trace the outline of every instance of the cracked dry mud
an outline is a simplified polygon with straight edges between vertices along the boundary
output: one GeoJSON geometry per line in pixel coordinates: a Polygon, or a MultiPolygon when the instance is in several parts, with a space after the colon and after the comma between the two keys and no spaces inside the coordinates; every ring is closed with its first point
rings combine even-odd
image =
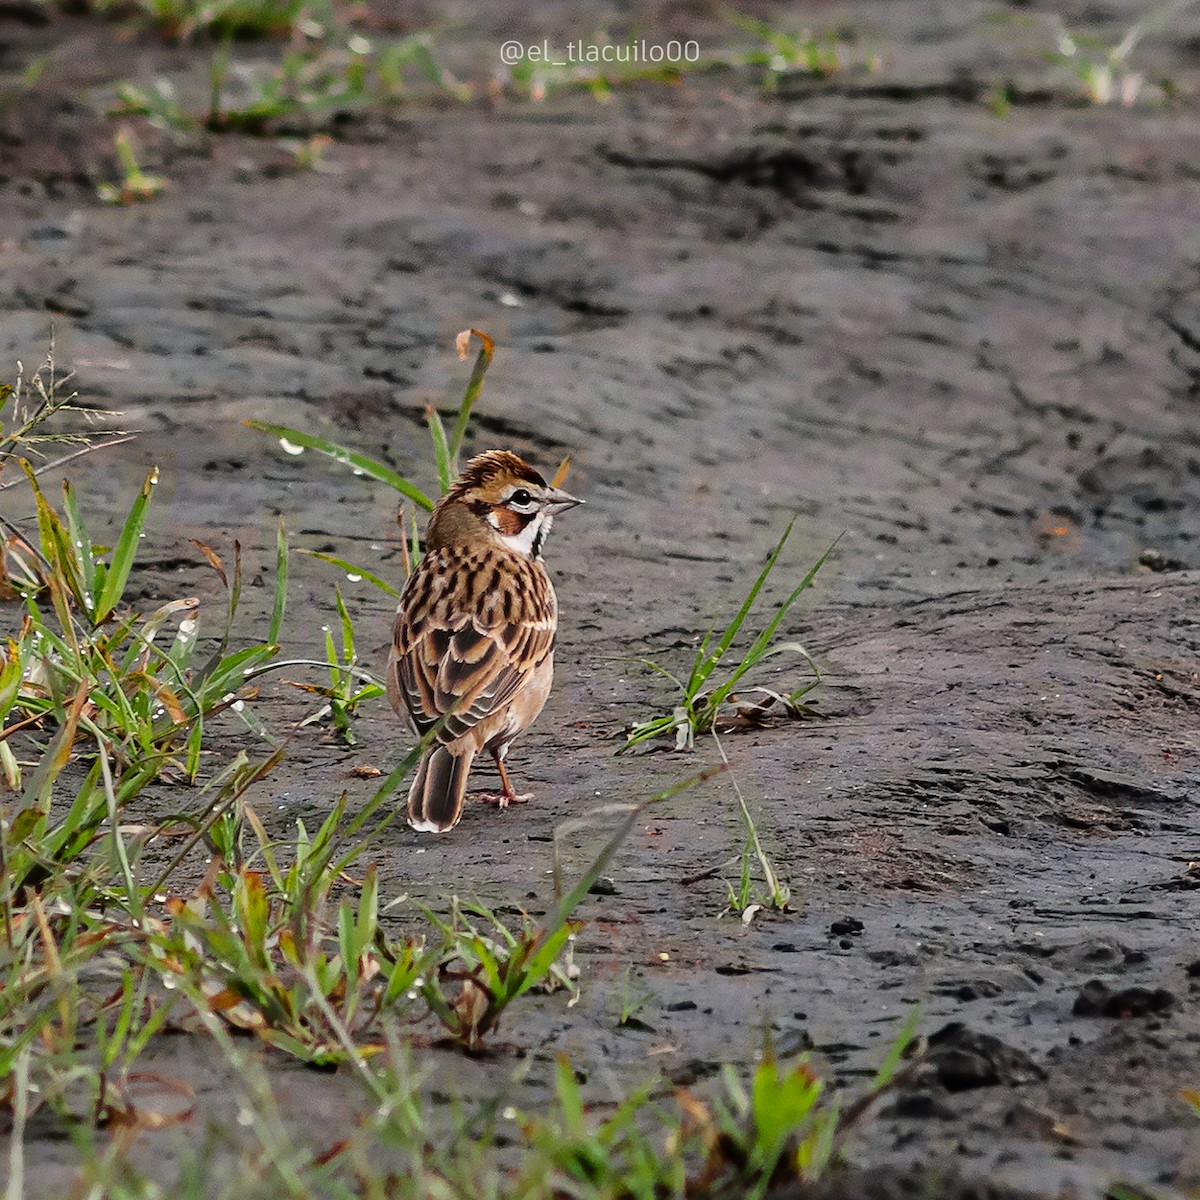
{"type": "MultiPolygon", "coordinates": [[[[822,7],[814,20],[863,28],[888,48],[879,74],[783,82],[774,97],[729,74],[697,75],[674,87],[466,107],[431,104],[339,122],[331,175],[280,175],[271,142],[222,137],[201,154],[154,148],[172,188],[150,206],[105,211],[93,199],[112,133],[87,100],[104,77],[194,73],[201,56],[70,17],[33,30],[0,18],[4,67],[56,48],[40,97],[1,113],[2,354],[37,361],[52,324],[86,399],[120,411],[140,438],[76,472],[95,512],[112,514],[151,462],[164,474],[137,586],[147,603],[213,587],[186,539],[242,544],[267,583],[249,601],[266,609],[277,515],[300,546],[334,551],[400,578],[391,495],[311,455],[293,459],[239,425],[247,415],[304,427],[411,469],[425,458],[424,403],[462,394],[450,337],[472,323],[500,341],[470,447],[509,446],[550,467],[569,449],[587,508],[560,520],[547,553],[562,603],[559,682],[545,714],[510,759],[537,801],[502,814],[472,807],[454,835],[433,841],[393,825],[373,853],[388,891],[440,902],[454,889],[510,911],[546,909],[553,828],[601,803],[643,797],[713,756],[613,758],[614,735],[670,698],[619,655],[678,654],[747,580],[793,510],[802,512],[775,595],[844,530],[836,558],[795,627],[828,673],[817,720],[726,739],[733,769],[753,796],[771,851],[797,895],[796,912],[743,925],[718,915],[742,836],[728,781],[718,780],[647,814],[611,867],[612,892],[586,901],[579,1007],[550,996],[516,1008],[494,1056],[477,1062],[434,1049],[439,1094],[481,1095],[527,1064],[523,1096],[536,1103],[556,1053],[569,1054],[596,1102],[647,1078],[702,1085],[724,1059],[749,1061],[767,1028],[782,1049],[808,1048],[833,1080],[862,1086],[915,1003],[932,1038],[930,1073],[889,1101],[852,1148],[857,1167],[826,1195],[1094,1195],[1118,1177],[1169,1195],[1200,1195],[1200,1130],[1177,1095],[1200,1078],[1200,483],[1200,128],[1188,106],[1082,107],[975,6],[859,3],[822,7]],[[614,1030],[622,972],[627,963],[652,998],[642,1031],[614,1030]],[[1017,100],[1003,121],[983,101],[1005,78],[1017,100]]],[[[306,729],[263,798],[280,826],[321,816],[344,787],[360,802],[373,786],[349,775],[361,763],[390,768],[410,742],[382,701],[364,710],[353,751],[306,729]]],[[[353,1119],[352,1087],[280,1061],[291,1116],[317,1130],[353,1119]]],[[[224,1079],[202,1043],[175,1037],[152,1052],[150,1065],[189,1078],[200,1090],[199,1123],[226,1124],[224,1079]]],[[[467,73],[515,23],[554,39],[578,34],[568,15],[548,7],[480,16],[465,50],[467,73]]],[[[329,569],[295,561],[290,628],[313,646],[332,610],[329,569]]],[[[1188,12],[1144,43],[1145,58],[1193,89],[1200,14],[1188,12]]],[[[382,664],[389,607],[365,585],[349,592],[362,644],[382,664]]],[[[647,3],[637,15],[654,29],[729,39],[713,16],[647,3]]],[[[28,1153],[49,1193],[70,1174],[73,1150],[45,1128],[28,1153]]],[[[1116,3],[1092,17],[1116,37],[1140,11],[1116,3]]],[[[140,1152],[168,1164],[178,1141],[162,1133],[140,1152]]]]}

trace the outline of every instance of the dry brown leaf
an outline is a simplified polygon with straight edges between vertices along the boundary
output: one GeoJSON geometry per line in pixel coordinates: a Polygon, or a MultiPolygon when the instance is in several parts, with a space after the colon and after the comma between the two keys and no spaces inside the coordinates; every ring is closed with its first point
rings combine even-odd
{"type": "Polygon", "coordinates": [[[490,360],[494,353],[495,345],[494,339],[489,335],[473,327],[472,327],[457,333],[455,340],[456,351],[460,359],[465,359],[468,355],[471,336],[478,338],[482,344],[484,352],[490,360]]]}
{"type": "Polygon", "coordinates": [[[216,551],[200,540],[195,538],[187,539],[198,549],[217,573],[223,585],[228,587],[228,581],[222,560],[216,551]]]}

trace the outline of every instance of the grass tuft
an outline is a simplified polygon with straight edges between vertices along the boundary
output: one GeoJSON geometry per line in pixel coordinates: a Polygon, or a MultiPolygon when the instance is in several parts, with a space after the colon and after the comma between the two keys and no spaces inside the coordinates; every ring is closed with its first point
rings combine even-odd
{"type": "Polygon", "coordinates": [[[785,694],[760,687],[752,689],[766,697],[766,702],[741,710],[740,716],[754,720],[776,701],[789,715],[798,716],[808,711],[801,700],[821,682],[820,669],[800,642],[774,642],[781,624],[802,593],[811,587],[818,573],[837,545],[836,539],[777,608],[734,666],[729,667],[725,660],[793,530],[799,515],[792,518],[735,614],[718,637],[715,625],[706,633],[696,651],[686,680],[650,658],[635,660],[671,681],[679,691],[680,703],[670,712],[634,724],[622,749],[623,753],[649,740],[674,734],[676,750],[692,749],[696,735],[712,731],[723,717],[726,705],[738,701],[734,690],[751,671],[768,658],[787,652],[800,658],[812,671],[812,678],[800,687],[785,694]]]}

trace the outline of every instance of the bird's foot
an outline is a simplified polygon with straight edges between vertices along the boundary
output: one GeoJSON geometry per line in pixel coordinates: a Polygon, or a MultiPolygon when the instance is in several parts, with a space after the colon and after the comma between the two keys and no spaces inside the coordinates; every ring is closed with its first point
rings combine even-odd
{"type": "Polygon", "coordinates": [[[497,793],[480,793],[477,798],[483,803],[503,809],[515,804],[526,804],[532,799],[532,793],[516,794],[509,791],[497,793]]]}

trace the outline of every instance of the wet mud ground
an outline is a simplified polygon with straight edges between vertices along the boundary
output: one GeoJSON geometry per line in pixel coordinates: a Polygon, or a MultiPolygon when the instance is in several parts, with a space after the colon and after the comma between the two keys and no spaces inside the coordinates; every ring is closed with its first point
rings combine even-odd
{"type": "MultiPolygon", "coordinates": [[[[887,1103],[858,1141],[843,1194],[1098,1195],[1117,1178],[1169,1195],[1200,1195],[1200,1128],[1178,1093],[1200,1083],[1200,726],[1200,128],[1194,109],[1200,14],[1181,14],[1142,46],[1149,73],[1170,74],[1184,98],[1171,105],[1081,106],[1020,34],[987,22],[982,5],[822,5],[809,19],[864,31],[884,52],[879,72],[783,81],[772,96],[733,72],[691,76],[679,85],[462,106],[438,101],[339,121],[328,175],[281,171],[273,142],[228,135],[184,151],[146,134],[170,190],[146,207],[103,209],[94,182],[110,172],[111,127],[95,107],[106,78],[194,77],[204,57],[73,17],[34,29],[0,18],[5,68],[53,48],[47,82],[0,117],[2,355],[36,363],[52,326],[78,389],[140,437],[75,472],[95,513],[114,513],[152,463],[164,474],[137,586],[148,604],[216,588],[188,537],[225,549],[238,536],[264,587],[248,589],[248,618],[266,614],[278,516],[299,546],[332,551],[400,580],[392,495],[309,453],[296,459],[239,424],[247,416],[291,424],[363,448],[431,486],[423,404],[455,402],[467,376],[449,352],[454,331],[476,324],[501,343],[468,448],[511,447],[549,468],[573,451],[571,487],[589,503],[559,521],[547,554],[562,606],[558,683],[547,710],[510,759],[536,802],[503,814],[473,806],[453,835],[432,841],[393,824],[374,852],[386,890],[442,904],[453,891],[511,910],[547,908],[554,827],[601,804],[641,798],[715,758],[712,750],[615,759],[620,730],[671,702],[663,682],[619,659],[650,652],[683,662],[698,632],[745,587],[792,512],[803,514],[771,593],[777,598],[839,533],[837,556],[793,627],[827,671],[816,720],[726,738],[729,757],[797,903],[784,917],[719,918],[743,837],[727,778],[649,811],[611,866],[612,893],[589,898],[578,946],[583,995],[573,1010],[553,996],[516,1007],[490,1060],[433,1051],[440,1094],[480,1095],[526,1068],[522,1097],[544,1096],[554,1055],[568,1053],[597,1103],[645,1079],[702,1085],[722,1060],[750,1061],[767,1028],[782,1049],[808,1048],[834,1080],[863,1087],[914,1004],[933,1039],[930,1071],[887,1103]],[[641,1031],[615,1029],[625,965],[650,1000],[641,1031]],[[1006,79],[1015,103],[1002,119],[985,100],[1006,79]]],[[[259,804],[280,824],[320,818],[344,787],[359,804],[374,786],[349,774],[362,763],[390,769],[411,742],[382,700],[364,707],[353,750],[304,729],[259,804]]],[[[295,652],[313,652],[332,613],[333,569],[294,557],[289,624],[295,652]]],[[[293,1116],[313,1128],[352,1119],[353,1089],[341,1079],[278,1064],[293,1116]]],[[[221,1069],[200,1043],[171,1038],[154,1055],[200,1088],[199,1124],[230,1124],[221,1069]]],[[[514,25],[561,40],[582,32],[569,13],[548,9],[482,16],[461,49],[467,76],[514,25]]],[[[363,651],[382,666],[390,606],[366,585],[347,588],[363,651]]],[[[712,12],[648,6],[637,12],[652,28],[729,41],[712,12]]],[[[29,1150],[48,1187],[69,1176],[74,1150],[49,1132],[29,1150]]],[[[1141,10],[1116,4],[1088,11],[1088,26],[1115,40],[1141,10]]],[[[169,1164],[175,1135],[160,1134],[143,1153],[169,1164]]],[[[297,706],[274,696],[265,715],[287,722],[297,706]]]]}

